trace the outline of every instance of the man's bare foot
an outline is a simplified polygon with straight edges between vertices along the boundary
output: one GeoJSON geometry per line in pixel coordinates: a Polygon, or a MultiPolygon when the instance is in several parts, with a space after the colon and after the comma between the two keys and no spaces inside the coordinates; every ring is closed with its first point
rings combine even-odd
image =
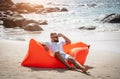
{"type": "Polygon", "coordinates": [[[90,45],[88,45],[88,50],[90,47],[90,45]]]}
{"type": "Polygon", "coordinates": [[[89,67],[88,66],[84,66],[84,69],[82,69],[83,74],[84,72],[85,74],[87,70],[88,72],[89,67]]]}

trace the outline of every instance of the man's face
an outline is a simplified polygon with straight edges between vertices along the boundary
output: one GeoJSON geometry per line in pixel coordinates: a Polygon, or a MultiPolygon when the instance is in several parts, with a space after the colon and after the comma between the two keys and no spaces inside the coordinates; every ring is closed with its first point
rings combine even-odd
{"type": "Polygon", "coordinates": [[[54,42],[59,42],[58,35],[57,34],[53,34],[52,36],[51,34],[51,41],[54,42]]]}

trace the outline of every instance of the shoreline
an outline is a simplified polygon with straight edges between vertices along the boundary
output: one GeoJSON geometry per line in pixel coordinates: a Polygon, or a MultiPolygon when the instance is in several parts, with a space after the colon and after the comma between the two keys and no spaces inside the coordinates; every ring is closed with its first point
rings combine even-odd
{"type": "MultiPolygon", "coordinates": [[[[41,33],[37,34],[38,33],[34,34],[34,33],[23,35],[18,35],[18,37],[10,36],[12,37],[7,36],[7,38],[3,39],[5,38],[1,38],[1,40],[10,40],[15,41],[13,40],[18,41],[22,41],[29,42],[30,39],[33,38],[39,41],[50,41],[49,36],[49,35],[51,32],[62,33],[71,39],[72,43],[73,42],[81,41],[91,45],[92,50],[93,49],[95,48],[99,50],[103,50],[110,52],[120,53],[119,50],[120,40],[119,35],[120,37],[120,32],[116,31],[118,32],[104,32],[88,31],[81,31],[77,30],[71,31],[67,31],[63,30],[65,31],[42,31],[41,33]],[[102,49],[101,48],[101,46],[103,46],[102,49]]],[[[64,40],[62,39],[60,38],[60,40],[64,40]]]]}

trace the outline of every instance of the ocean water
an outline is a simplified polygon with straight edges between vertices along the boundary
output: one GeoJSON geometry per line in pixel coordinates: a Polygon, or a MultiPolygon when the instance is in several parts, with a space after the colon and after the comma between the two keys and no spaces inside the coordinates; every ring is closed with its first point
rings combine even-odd
{"type": "MultiPolygon", "coordinates": [[[[98,21],[96,21],[96,19],[100,19],[104,17],[105,15],[113,13],[120,13],[120,0],[11,0],[15,2],[13,3],[22,2],[27,2],[39,4],[43,4],[46,7],[57,7],[62,8],[64,7],[68,9],[68,12],[56,12],[44,14],[34,14],[36,13],[28,14],[24,14],[22,15],[26,18],[37,20],[46,20],[48,21],[48,25],[41,26],[46,32],[49,31],[84,31],[79,29],[77,29],[83,26],[88,27],[93,26],[97,29],[93,30],[83,30],[86,31],[94,31],[98,32],[100,31],[104,32],[108,31],[112,32],[113,31],[120,31],[120,23],[115,24],[107,23],[102,23],[98,21]]],[[[6,29],[1,27],[3,26],[0,26],[1,31],[0,32],[0,37],[3,38],[15,39],[20,37],[21,40],[21,36],[28,35],[32,34],[30,33],[32,32],[27,32],[22,29],[6,29]]]]}
{"type": "Polygon", "coordinates": [[[66,12],[62,12],[58,13],[59,12],[51,13],[50,13],[43,15],[32,14],[32,17],[31,14],[23,15],[24,17],[37,20],[42,19],[47,20],[49,25],[47,27],[43,27],[45,31],[46,30],[74,30],[78,28],[83,26],[87,27],[91,26],[95,26],[97,31],[119,31],[120,29],[120,24],[118,24],[102,23],[94,20],[98,19],[103,18],[105,15],[113,13],[118,13],[119,15],[120,11],[120,0],[24,0],[26,1],[22,0],[12,0],[16,3],[17,2],[29,2],[38,4],[42,4],[46,6],[47,7],[58,7],[62,8],[65,7],[70,11],[66,12]],[[50,3],[50,5],[47,4],[50,3]]]}

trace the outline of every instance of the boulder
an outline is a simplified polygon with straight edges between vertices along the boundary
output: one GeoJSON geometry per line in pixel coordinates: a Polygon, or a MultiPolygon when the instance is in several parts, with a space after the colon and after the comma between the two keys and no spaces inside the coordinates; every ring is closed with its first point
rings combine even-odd
{"type": "Polygon", "coordinates": [[[3,25],[3,21],[0,20],[0,25],[3,25]]]}
{"type": "Polygon", "coordinates": [[[33,4],[27,3],[16,3],[15,5],[17,8],[19,13],[20,12],[23,13],[21,12],[25,13],[29,13],[37,11],[39,9],[44,8],[44,6],[42,5],[33,4]]]}
{"type": "Polygon", "coordinates": [[[18,10],[23,10],[24,11],[25,10],[29,12],[34,12],[35,11],[32,5],[31,5],[27,3],[16,3],[16,6],[18,10]]]}
{"type": "Polygon", "coordinates": [[[25,30],[30,31],[43,31],[43,30],[38,24],[34,23],[30,23],[26,25],[22,28],[25,30]]]}
{"type": "Polygon", "coordinates": [[[14,4],[11,0],[0,0],[0,11],[4,11],[12,9],[11,8],[14,4]]]}
{"type": "Polygon", "coordinates": [[[61,10],[57,7],[53,8],[49,7],[50,8],[44,8],[43,13],[47,13],[54,12],[59,12],[61,10]]]}
{"type": "Polygon", "coordinates": [[[42,5],[32,4],[35,9],[41,9],[45,7],[42,5]]]}
{"type": "Polygon", "coordinates": [[[18,14],[11,11],[5,11],[7,12],[3,12],[2,16],[5,18],[0,19],[4,21],[3,22],[4,27],[8,28],[21,27],[23,26],[23,23],[25,19],[23,16],[18,14]]]}
{"type": "Polygon", "coordinates": [[[23,26],[24,26],[30,23],[34,23],[39,25],[40,23],[37,21],[30,19],[25,19],[23,23],[22,22],[23,26]]]}
{"type": "Polygon", "coordinates": [[[97,6],[97,4],[87,4],[88,7],[93,7],[97,6]]]}
{"type": "Polygon", "coordinates": [[[26,20],[22,17],[17,17],[9,16],[3,20],[3,23],[4,27],[8,28],[21,27],[23,26],[23,22],[26,20]]]}
{"type": "Polygon", "coordinates": [[[62,8],[61,11],[64,12],[68,11],[68,9],[64,8],[62,8]]]}
{"type": "Polygon", "coordinates": [[[42,14],[44,12],[44,8],[41,8],[39,9],[34,13],[38,14],[42,14]]]}
{"type": "Polygon", "coordinates": [[[47,21],[45,20],[39,20],[39,24],[42,25],[48,25],[47,21]]]}
{"type": "Polygon", "coordinates": [[[6,16],[8,17],[3,20],[4,21],[3,25],[7,28],[21,27],[23,27],[31,23],[34,23],[39,25],[41,25],[39,24],[44,25],[48,23],[46,21],[42,21],[40,22],[30,19],[26,19],[20,15],[16,15],[18,14],[11,16],[6,16]]]}
{"type": "Polygon", "coordinates": [[[15,23],[13,18],[9,17],[7,19],[6,17],[3,21],[3,23],[4,27],[8,28],[12,28],[16,27],[15,23]]]}
{"type": "Polygon", "coordinates": [[[120,14],[117,14],[114,13],[107,15],[100,21],[104,23],[106,22],[109,23],[120,23],[120,14]]]}
{"type": "Polygon", "coordinates": [[[14,13],[10,11],[5,11],[7,12],[0,12],[0,20],[4,21],[3,22],[4,27],[8,28],[21,27],[28,25],[30,23],[34,23],[40,25],[47,25],[48,24],[46,20],[42,20],[38,21],[30,19],[27,19],[22,16],[22,15],[15,13],[14,13]]]}
{"type": "Polygon", "coordinates": [[[4,14],[4,12],[0,12],[0,20],[4,20],[7,16],[8,15],[4,14]]]}
{"type": "Polygon", "coordinates": [[[78,29],[85,30],[95,30],[97,28],[94,26],[81,26],[83,27],[79,27],[78,29]]]}

